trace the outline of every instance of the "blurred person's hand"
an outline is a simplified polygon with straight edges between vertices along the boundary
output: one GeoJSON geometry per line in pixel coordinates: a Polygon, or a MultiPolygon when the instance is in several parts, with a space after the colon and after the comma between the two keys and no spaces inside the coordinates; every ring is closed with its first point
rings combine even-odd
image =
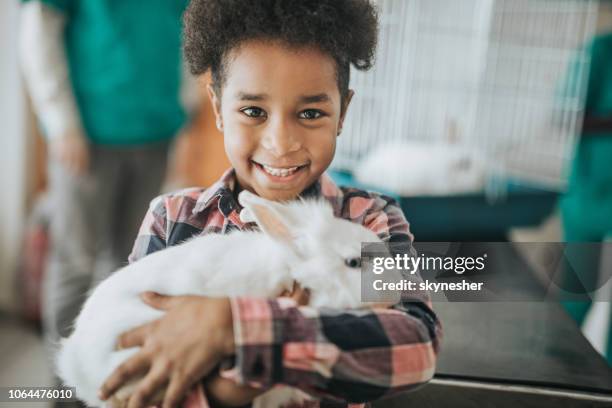
{"type": "Polygon", "coordinates": [[[58,136],[51,139],[50,144],[50,153],[53,159],[64,165],[69,171],[76,175],[84,175],[88,170],[90,162],[90,154],[89,145],[83,133],[76,130],[74,130],[58,136]]]}

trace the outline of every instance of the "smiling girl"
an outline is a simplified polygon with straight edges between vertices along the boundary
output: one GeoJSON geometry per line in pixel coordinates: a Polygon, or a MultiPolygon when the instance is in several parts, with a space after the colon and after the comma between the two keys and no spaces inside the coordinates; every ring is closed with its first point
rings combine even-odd
{"type": "MultiPolygon", "coordinates": [[[[242,209],[235,197],[243,188],[270,200],[290,200],[300,197],[317,197],[330,201],[336,216],[364,225],[386,242],[405,243],[408,249],[414,238],[396,201],[381,194],[336,186],[325,172],[331,162],[353,92],[349,88],[350,64],[359,69],[371,68],[377,37],[377,14],[369,0],[193,0],[185,16],[185,55],[193,73],[201,77],[210,69],[213,81],[207,90],[213,104],[218,128],[223,132],[226,152],[232,166],[217,183],[207,189],[193,188],[158,197],[151,204],[129,260],[133,261],[199,234],[225,233],[246,228],[239,215],[242,209]]],[[[176,405],[194,384],[204,381],[209,403],[221,406],[247,405],[258,393],[277,384],[288,384],[338,404],[363,403],[416,388],[432,379],[441,338],[441,327],[428,296],[406,295],[404,301],[391,307],[360,310],[317,309],[309,306],[303,290],[296,288],[292,301],[248,297],[224,298],[146,296],[149,305],[168,311],[163,318],[128,332],[119,339],[120,347],[142,347],[140,352],[120,366],[102,387],[102,398],[107,398],[131,377],[147,374],[131,398],[129,407],[145,406],[158,389],[167,389],[163,407],[176,405]],[[218,368],[231,361],[231,368],[218,368]]]]}

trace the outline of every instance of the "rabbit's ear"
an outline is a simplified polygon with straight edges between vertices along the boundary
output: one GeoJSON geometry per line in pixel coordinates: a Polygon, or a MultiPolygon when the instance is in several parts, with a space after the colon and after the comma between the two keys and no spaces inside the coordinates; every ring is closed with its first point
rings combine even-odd
{"type": "Polygon", "coordinates": [[[281,204],[267,200],[245,190],[240,193],[238,199],[240,203],[244,208],[241,213],[240,217],[243,222],[256,222],[263,232],[278,240],[285,242],[290,242],[295,238],[292,232],[295,222],[290,210],[281,204]]]}

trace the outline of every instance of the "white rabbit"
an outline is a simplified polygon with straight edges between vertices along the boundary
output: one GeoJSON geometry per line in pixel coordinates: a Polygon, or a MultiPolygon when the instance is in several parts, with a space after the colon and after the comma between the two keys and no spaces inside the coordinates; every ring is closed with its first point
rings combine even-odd
{"type": "Polygon", "coordinates": [[[375,186],[404,196],[427,195],[444,195],[482,191],[485,187],[486,165],[484,159],[477,153],[466,148],[447,143],[429,143],[410,141],[384,143],[365,156],[355,169],[355,177],[359,182],[375,186]]]}
{"type": "MultiPolygon", "coordinates": [[[[119,270],[98,285],[91,293],[75,322],[74,331],[70,337],[63,339],[56,361],[58,373],[66,385],[76,387],[77,396],[91,405],[98,406],[103,404],[97,397],[97,390],[118,365],[137,352],[137,348],[114,351],[116,340],[122,332],[161,317],[163,313],[144,304],[139,297],[140,292],[153,291],[168,295],[198,295],[215,297],[244,295],[264,297],[274,297],[292,287],[294,280],[311,290],[310,305],[316,307],[356,308],[365,305],[361,303],[360,266],[349,261],[361,258],[361,242],[381,242],[376,234],[360,225],[334,217],[331,206],[325,201],[301,200],[283,204],[268,201],[244,190],[239,196],[239,201],[244,208],[241,213],[242,221],[255,221],[262,231],[237,231],[226,235],[212,234],[196,237],[183,243],[152,254],[119,270]]],[[[270,404],[271,393],[287,392],[287,387],[269,390],[259,398],[266,398],[265,407],[270,404]]],[[[133,383],[123,387],[123,394],[133,392],[133,383]]]]}

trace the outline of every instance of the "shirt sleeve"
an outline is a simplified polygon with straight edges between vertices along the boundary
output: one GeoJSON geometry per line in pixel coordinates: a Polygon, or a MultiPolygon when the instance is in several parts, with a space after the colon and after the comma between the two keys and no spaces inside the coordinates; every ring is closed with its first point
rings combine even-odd
{"type": "MultiPolygon", "coordinates": [[[[235,366],[222,374],[241,383],[267,387],[279,383],[290,385],[326,397],[352,403],[368,402],[403,391],[411,390],[429,381],[433,376],[442,333],[441,324],[432,309],[429,297],[419,298],[403,296],[401,302],[390,308],[378,308],[363,310],[344,310],[316,309],[297,305],[289,299],[265,299],[241,297],[231,299],[236,349],[235,366]]],[[[374,231],[386,242],[412,242],[413,237],[401,210],[392,199],[376,196],[363,224],[374,231]]]]}
{"type": "Polygon", "coordinates": [[[152,200],[146,213],[137,236],[131,253],[128,258],[129,263],[135,262],[147,255],[167,247],[167,216],[166,203],[167,197],[162,195],[152,200]]]}
{"type": "Polygon", "coordinates": [[[70,133],[84,134],[81,120],[72,88],[64,44],[64,32],[69,16],[68,11],[69,1],[28,1],[22,5],[20,13],[20,32],[19,51],[23,75],[37,115],[42,123],[45,135],[51,139],[70,133]]]}

